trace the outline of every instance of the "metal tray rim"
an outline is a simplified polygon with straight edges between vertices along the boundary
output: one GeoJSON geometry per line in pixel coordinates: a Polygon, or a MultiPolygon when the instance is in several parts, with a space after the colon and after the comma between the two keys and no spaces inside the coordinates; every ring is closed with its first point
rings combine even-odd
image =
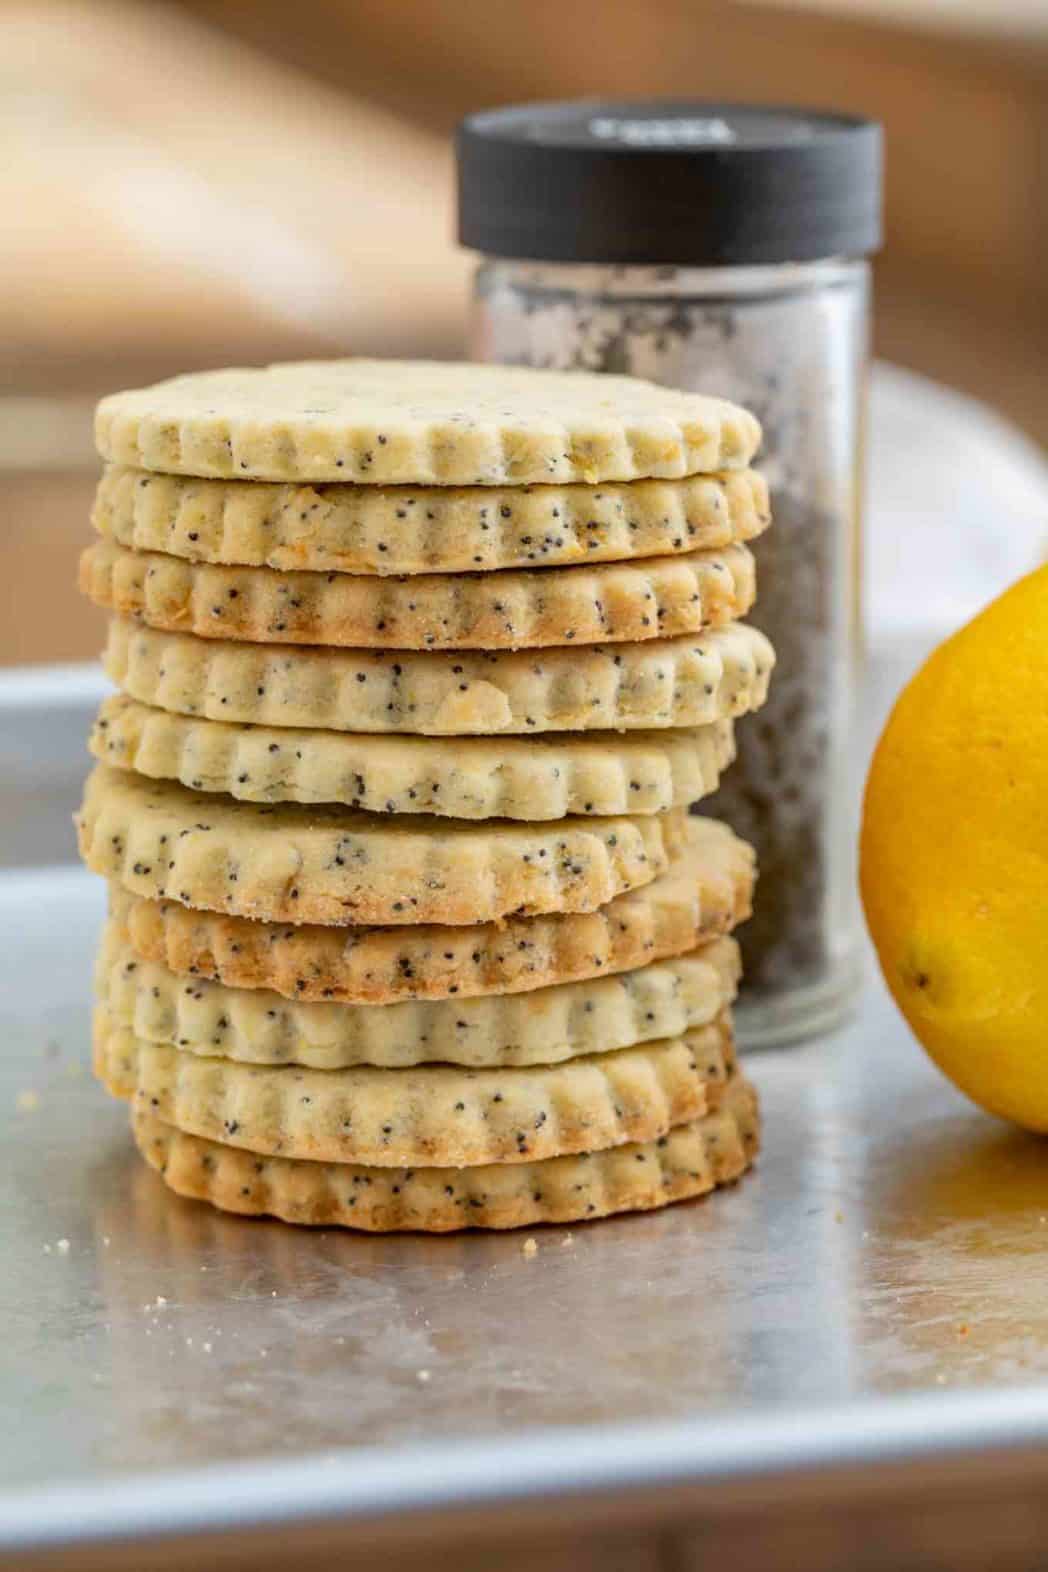
{"type": "Polygon", "coordinates": [[[592,1494],[652,1491],[685,1486],[692,1506],[728,1508],[734,1486],[775,1481],[794,1493],[806,1478],[824,1485],[836,1472],[859,1468],[872,1471],[931,1459],[978,1463],[980,1474],[994,1456],[1008,1463],[1021,1451],[1044,1451],[1037,1465],[1048,1476],[1048,1383],[1022,1389],[988,1388],[975,1393],[921,1394],[785,1410],[770,1416],[614,1426],[598,1434],[584,1427],[538,1428],[519,1439],[417,1444],[391,1451],[380,1447],[308,1454],[292,1462],[263,1460],[140,1475],[111,1480],[106,1488],[74,1486],[0,1495],[0,1551],[26,1551],[233,1530],[250,1521],[253,1527],[293,1526],[321,1520],[375,1522],[388,1517],[560,1500],[592,1494]]]}

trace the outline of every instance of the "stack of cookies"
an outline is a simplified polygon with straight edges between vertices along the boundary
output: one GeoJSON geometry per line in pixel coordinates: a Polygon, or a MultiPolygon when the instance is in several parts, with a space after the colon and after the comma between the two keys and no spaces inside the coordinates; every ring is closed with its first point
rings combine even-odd
{"type": "Polygon", "coordinates": [[[768,524],[767,488],[748,466],[760,438],[756,420],[734,405],[626,379],[489,367],[350,361],[192,375],[103,400],[96,424],[104,471],[81,577],[84,591],[113,614],[104,664],[120,692],[104,702],[90,744],[98,760],[77,819],[83,858],[110,881],[110,913],[99,956],[94,1063],[109,1091],[130,1100],[136,1143],[173,1190],[229,1210],[373,1230],[499,1228],[650,1208],[705,1192],[745,1170],[758,1141],[754,1092],[736,1066],[730,1021],[740,961],[731,930],[750,911],[753,854],[725,825],[687,813],[734,757],[733,720],[763,702],[774,655],[763,635],[741,622],[755,595],[749,540],[768,524]]]}

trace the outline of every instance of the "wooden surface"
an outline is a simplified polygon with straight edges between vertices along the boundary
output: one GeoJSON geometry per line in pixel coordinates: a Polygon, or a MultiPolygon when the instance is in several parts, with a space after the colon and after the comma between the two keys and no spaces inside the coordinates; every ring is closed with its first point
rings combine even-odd
{"type": "Polygon", "coordinates": [[[0,627],[0,663],[88,657],[99,647],[101,618],[77,600],[72,585],[92,483],[87,410],[100,393],[196,366],[345,352],[459,354],[471,261],[453,245],[450,129],[466,110],[501,101],[600,93],[702,95],[844,107],[882,118],[887,136],[887,246],[877,265],[875,344],[880,355],[980,397],[1042,440],[1048,439],[1045,326],[1048,288],[1041,154],[1048,115],[1043,30],[1016,30],[1011,7],[945,0],[952,24],[941,28],[920,4],[812,0],[809,6],[700,0],[516,0],[484,9],[466,0],[303,0],[290,24],[286,0],[192,0],[160,7],[122,0],[0,0],[0,52],[8,85],[0,94],[0,200],[11,215],[0,251],[0,567],[7,603],[0,627]],[[10,400],[36,396],[31,420],[10,400]]]}
{"type": "Polygon", "coordinates": [[[395,107],[432,131],[447,134],[463,112],[498,102],[595,94],[701,96],[843,108],[883,120],[886,140],[886,246],[878,265],[877,344],[884,356],[988,399],[1042,439],[1048,439],[1048,402],[1040,389],[1045,370],[1048,281],[1042,159],[1048,120],[1045,35],[1021,37],[1011,27],[1012,8],[1001,0],[996,28],[966,0],[950,0],[951,28],[931,26],[927,0],[898,1],[874,20],[837,0],[816,7],[732,3],[727,0],[518,0],[488,10],[480,27],[475,0],[399,0],[394,13],[386,0],[316,0],[307,25],[287,33],[283,0],[187,0],[187,6],[348,94],[395,107]]]}

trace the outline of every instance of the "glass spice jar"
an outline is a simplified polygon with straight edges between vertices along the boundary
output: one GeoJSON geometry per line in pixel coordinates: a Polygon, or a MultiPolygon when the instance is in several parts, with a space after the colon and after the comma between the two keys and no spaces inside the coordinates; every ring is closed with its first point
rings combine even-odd
{"type": "Polygon", "coordinates": [[[675,387],[723,395],[755,411],[764,426],[760,465],[771,484],[773,528],[756,542],[758,597],[753,619],[771,638],[779,656],[767,706],[739,724],[737,762],[700,810],[723,818],[758,849],[760,876],[755,916],[740,932],[746,977],[737,1019],[746,1046],[788,1042],[828,1028],[847,1014],[860,984],[859,933],[854,871],[855,797],[851,737],[860,651],[859,536],[863,392],[869,312],[868,256],[880,242],[880,127],[851,117],[704,103],[581,103],[527,105],[474,115],[459,128],[459,238],[486,257],[475,273],[471,350],[475,360],[635,375],[675,387]]]}

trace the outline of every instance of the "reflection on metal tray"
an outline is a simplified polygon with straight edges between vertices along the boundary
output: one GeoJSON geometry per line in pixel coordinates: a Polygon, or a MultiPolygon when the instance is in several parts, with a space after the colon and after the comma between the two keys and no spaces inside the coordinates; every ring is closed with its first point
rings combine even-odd
{"type": "MultiPolygon", "coordinates": [[[[1011,1565],[1048,1528],[1048,1203],[1046,1148],[979,1116],[928,1068],[872,982],[860,1021],[835,1039],[752,1060],[766,1110],[766,1150],[753,1177],[712,1201],[595,1225],[533,1230],[538,1254],[523,1254],[524,1235],[372,1238],[228,1218],[172,1197],[132,1153],[124,1116],[93,1084],[88,1069],[91,950],[104,899],[97,880],[62,865],[0,873],[0,1076],[3,1366],[0,1447],[0,1566],[274,1566],[330,1552],[340,1566],[482,1567],[691,1567],[728,1552],[739,1567],[930,1565],[1011,1565]]],[[[4,759],[22,760],[3,786],[5,853],[34,824],[38,848],[69,850],[68,820],[95,678],[64,681],[6,678],[0,704],[4,759]]]]}

